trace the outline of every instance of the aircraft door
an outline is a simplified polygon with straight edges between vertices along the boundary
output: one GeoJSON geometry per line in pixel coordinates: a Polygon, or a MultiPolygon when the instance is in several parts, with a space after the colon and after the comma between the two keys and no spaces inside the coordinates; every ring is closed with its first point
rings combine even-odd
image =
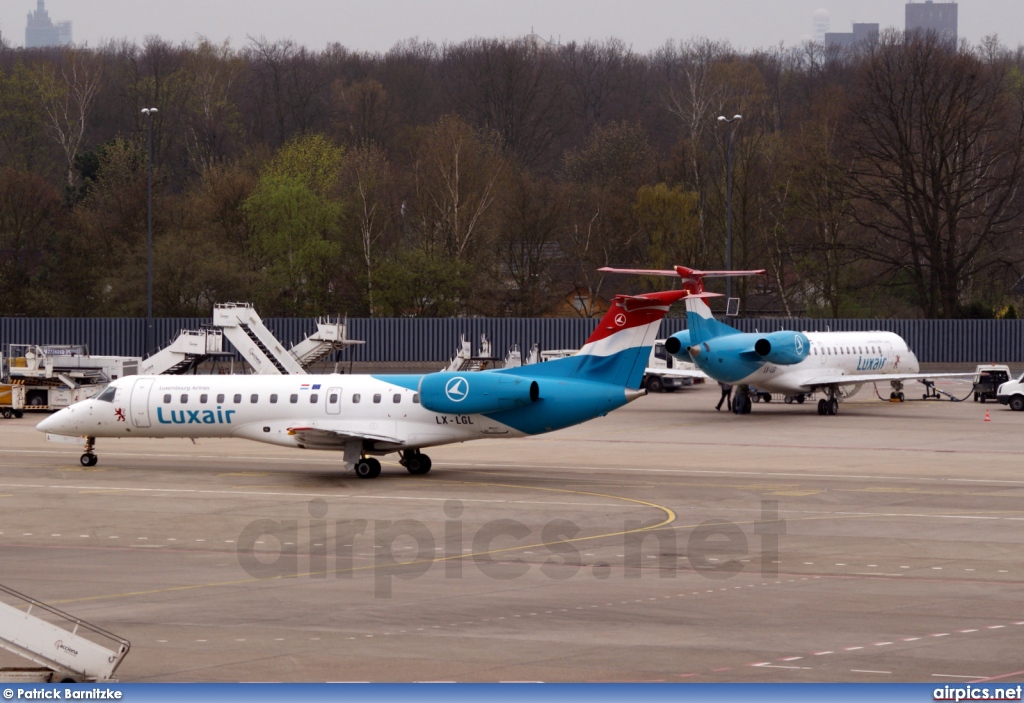
{"type": "Polygon", "coordinates": [[[329,388],[326,394],[327,410],[327,414],[335,415],[340,414],[341,410],[342,390],[341,388],[329,388]]]}
{"type": "Polygon", "coordinates": [[[138,428],[147,428],[151,426],[149,414],[149,397],[155,380],[148,378],[137,379],[132,388],[130,402],[130,411],[132,424],[138,428]]]}

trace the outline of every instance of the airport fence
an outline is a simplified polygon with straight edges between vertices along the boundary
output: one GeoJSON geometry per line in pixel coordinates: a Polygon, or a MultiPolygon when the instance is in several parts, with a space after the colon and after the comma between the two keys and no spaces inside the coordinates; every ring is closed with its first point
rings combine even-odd
{"type": "MultiPolygon", "coordinates": [[[[595,319],[555,318],[349,318],[347,336],[367,342],[340,353],[335,360],[363,362],[445,362],[458,349],[461,334],[466,336],[477,351],[481,333],[489,337],[494,355],[502,358],[512,344],[518,344],[525,354],[534,342],[544,349],[574,349],[580,347],[598,323],[595,319]]],[[[923,363],[1024,363],[1024,320],[928,320],[736,318],[728,321],[744,332],[771,332],[786,328],[807,331],[892,331],[904,337],[923,363]]],[[[93,355],[145,356],[145,318],[34,318],[0,317],[0,344],[5,353],[8,344],[85,344],[93,355]]],[[[265,318],[264,323],[289,347],[315,330],[315,321],[303,318],[265,318]]],[[[158,318],[154,320],[156,347],[170,343],[182,329],[198,329],[210,322],[207,318],[158,318]]],[[[667,336],[686,328],[685,317],[672,317],[664,320],[660,336],[667,336]]]]}

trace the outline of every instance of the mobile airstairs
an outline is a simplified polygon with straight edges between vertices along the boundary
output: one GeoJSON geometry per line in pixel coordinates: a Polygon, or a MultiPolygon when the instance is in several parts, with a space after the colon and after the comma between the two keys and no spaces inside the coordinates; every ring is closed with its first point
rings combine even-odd
{"type": "Polygon", "coordinates": [[[75,682],[110,681],[130,649],[130,641],[0,584],[0,647],[34,662],[40,668],[0,668],[0,681],[17,682],[75,682]]]}
{"type": "Polygon", "coordinates": [[[257,374],[307,374],[310,366],[322,360],[329,354],[365,342],[347,339],[347,326],[343,321],[324,318],[317,319],[317,331],[287,351],[265,325],[250,303],[227,303],[215,305],[213,323],[242,355],[257,374]]]}
{"type": "Polygon", "coordinates": [[[199,330],[181,330],[177,338],[168,346],[140,362],[139,367],[139,375],[155,375],[159,374],[178,375],[190,372],[201,363],[212,357],[224,356],[223,345],[223,332],[219,329],[204,328],[199,330]]]}

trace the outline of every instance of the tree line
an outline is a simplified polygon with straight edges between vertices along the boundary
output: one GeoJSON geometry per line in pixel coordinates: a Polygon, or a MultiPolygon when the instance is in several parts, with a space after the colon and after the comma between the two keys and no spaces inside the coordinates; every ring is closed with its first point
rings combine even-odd
{"type": "Polygon", "coordinates": [[[474,40],[443,46],[411,39],[382,54],[354,52],[335,44],[318,53],[289,41],[250,39],[242,48],[202,40],[175,46],[153,36],[141,45],[121,40],[99,46],[25,50],[0,47],[0,316],[141,316],[146,309],[148,136],[152,136],[154,315],[207,316],[214,302],[253,301],[264,316],[408,316],[597,314],[608,295],[664,285],[666,281],[610,279],[596,270],[602,266],[723,268],[726,256],[727,129],[716,117],[742,115],[732,126],[732,261],[735,268],[766,268],[767,275],[737,283],[745,313],[841,317],[1014,317],[1024,251],[1024,46],[1011,51],[992,37],[977,46],[953,46],[932,35],[890,33],[848,51],[818,45],[739,52],[726,43],[693,38],[641,55],[616,39],[552,46],[535,38],[474,40]]]}

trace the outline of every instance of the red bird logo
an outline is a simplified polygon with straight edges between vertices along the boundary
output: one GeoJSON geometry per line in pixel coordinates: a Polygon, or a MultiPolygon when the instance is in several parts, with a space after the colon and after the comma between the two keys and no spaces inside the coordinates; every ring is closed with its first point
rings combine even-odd
{"type": "Polygon", "coordinates": [[[115,409],[115,413],[117,421],[121,422],[126,421],[124,410],[120,408],[115,409]]]}
{"type": "Polygon", "coordinates": [[[900,361],[900,356],[896,354],[893,369],[897,369],[899,365],[900,361]]]}

